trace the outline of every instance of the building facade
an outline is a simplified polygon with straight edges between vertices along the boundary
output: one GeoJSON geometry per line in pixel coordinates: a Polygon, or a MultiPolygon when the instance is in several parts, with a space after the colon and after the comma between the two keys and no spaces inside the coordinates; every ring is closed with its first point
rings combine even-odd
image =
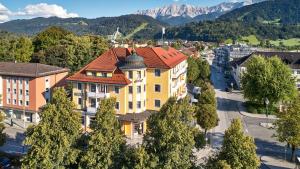
{"type": "Polygon", "coordinates": [[[122,125],[122,129],[127,137],[132,138],[136,136],[141,135],[146,131],[146,119],[153,113],[159,110],[164,103],[171,97],[183,98],[187,95],[186,84],[186,79],[187,67],[186,56],[173,48],[151,47],[145,47],[132,50],[131,48],[113,48],[94,60],[72,76],[67,79],[73,86],[73,100],[76,104],[78,110],[82,112],[84,128],[87,128],[95,116],[96,111],[99,107],[99,103],[103,98],[116,97],[116,108],[117,116],[122,125]]]}
{"type": "Polygon", "coordinates": [[[23,120],[29,122],[37,123],[40,119],[38,113],[41,107],[45,105],[50,100],[51,94],[51,90],[56,86],[62,84],[68,74],[68,69],[61,68],[42,64],[32,63],[20,63],[0,62],[0,109],[9,117],[23,120]]]}
{"type": "Polygon", "coordinates": [[[291,68],[291,72],[292,74],[295,78],[296,82],[295,82],[298,89],[300,88],[300,53],[298,52],[254,52],[251,54],[238,59],[231,62],[232,70],[232,74],[239,88],[240,88],[241,80],[242,73],[246,71],[246,64],[249,59],[254,56],[258,56],[271,57],[277,56],[279,58],[287,65],[291,68]]]}

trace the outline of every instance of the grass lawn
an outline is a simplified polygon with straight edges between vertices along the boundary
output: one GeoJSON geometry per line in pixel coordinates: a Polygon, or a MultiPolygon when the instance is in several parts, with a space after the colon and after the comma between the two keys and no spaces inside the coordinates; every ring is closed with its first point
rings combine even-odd
{"type": "Polygon", "coordinates": [[[240,41],[245,42],[251,45],[259,45],[260,43],[260,42],[255,35],[252,35],[248,36],[242,37],[240,41]]]}
{"type": "Polygon", "coordinates": [[[290,46],[288,47],[300,45],[300,38],[293,38],[291,39],[284,40],[280,39],[275,41],[270,41],[271,44],[277,46],[279,46],[280,42],[282,42],[284,46],[290,46]]]}

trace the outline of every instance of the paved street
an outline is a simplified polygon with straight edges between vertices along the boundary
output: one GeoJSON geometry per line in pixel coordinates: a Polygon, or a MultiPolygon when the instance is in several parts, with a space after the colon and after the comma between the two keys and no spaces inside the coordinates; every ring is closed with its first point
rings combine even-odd
{"type": "MultiPolygon", "coordinates": [[[[218,68],[212,66],[211,73],[212,71],[212,81],[215,88],[218,105],[217,109],[220,121],[218,126],[212,130],[211,129],[210,137],[212,145],[215,149],[221,147],[222,142],[225,130],[230,126],[232,119],[239,118],[242,120],[244,126],[244,130],[247,135],[254,137],[257,148],[257,154],[262,158],[264,162],[268,163],[269,161],[267,160],[273,160],[289,158],[289,156],[286,157],[285,152],[285,148],[284,144],[278,142],[273,136],[275,133],[275,131],[261,126],[260,123],[272,122],[274,120],[263,118],[257,118],[245,116],[238,111],[245,108],[241,107],[243,101],[243,97],[241,93],[237,92],[230,93],[226,92],[225,93],[226,83],[223,75],[218,68]],[[264,161],[265,158],[267,161],[264,161]]],[[[282,168],[293,168],[294,164],[283,163],[279,164],[279,165],[283,164],[287,166],[282,168]]],[[[262,165],[262,169],[267,166],[262,165]]],[[[277,166],[278,169],[283,167],[277,166]]]]}

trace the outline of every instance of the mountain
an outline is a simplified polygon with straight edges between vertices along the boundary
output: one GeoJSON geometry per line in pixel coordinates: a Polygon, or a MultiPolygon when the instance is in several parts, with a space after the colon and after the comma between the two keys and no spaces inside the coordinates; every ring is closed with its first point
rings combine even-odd
{"type": "Polygon", "coordinates": [[[102,17],[94,19],[80,18],[60,18],[56,17],[42,18],[42,17],[30,19],[14,20],[10,21],[0,24],[0,30],[22,34],[26,34],[31,35],[35,34],[50,26],[58,26],[64,28],[73,32],[77,34],[85,34],[108,35],[112,35],[117,29],[119,26],[119,31],[125,36],[129,35],[134,38],[153,38],[154,35],[161,31],[161,27],[167,25],[160,22],[148,16],[138,15],[124,15],[117,17],[102,17]]]}
{"type": "Polygon", "coordinates": [[[255,22],[279,24],[279,23],[284,24],[293,24],[300,23],[300,0],[274,0],[270,1],[267,1],[240,8],[228,13],[221,16],[220,19],[223,20],[239,20],[245,22],[255,22]]]}
{"type": "MultiPolygon", "coordinates": [[[[191,6],[193,5],[181,4],[182,5],[174,4],[170,5],[159,8],[144,10],[140,10],[135,13],[137,14],[150,16],[160,21],[165,22],[171,25],[177,25],[184,24],[190,22],[194,22],[206,20],[213,20],[226,13],[230,11],[256,2],[257,1],[249,0],[246,2],[235,2],[237,3],[230,2],[226,2],[219,4],[215,6],[207,7],[191,6]]],[[[260,1],[262,0],[257,0],[260,1]]]]}
{"type": "Polygon", "coordinates": [[[166,37],[172,39],[181,38],[179,39],[197,40],[219,42],[223,42],[228,39],[234,40],[251,35],[255,35],[259,40],[267,39],[274,40],[281,39],[300,38],[300,0],[269,0],[271,1],[266,1],[249,5],[236,9],[221,16],[217,19],[213,21],[207,21],[195,23],[189,23],[185,25],[167,29],[166,37]]]}

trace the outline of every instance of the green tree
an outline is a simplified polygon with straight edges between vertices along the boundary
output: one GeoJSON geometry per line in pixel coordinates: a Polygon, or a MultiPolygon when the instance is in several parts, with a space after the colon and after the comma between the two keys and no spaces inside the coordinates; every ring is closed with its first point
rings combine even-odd
{"type": "Polygon", "coordinates": [[[216,108],[216,104],[215,93],[213,87],[209,84],[207,84],[206,87],[202,88],[202,90],[200,95],[198,98],[197,108],[195,117],[196,115],[197,122],[204,130],[205,136],[207,132],[207,131],[217,126],[219,121],[217,112],[216,108]]]}
{"type": "Polygon", "coordinates": [[[67,94],[63,88],[56,88],[53,93],[51,103],[49,103],[45,106],[40,114],[41,120],[38,125],[33,126],[28,128],[26,132],[26,137],[24,142],[29,148],[28,153],[23,157],[22,162],[22,168],[66,168],[70,165],[74,164],[76,160],[79,153],[79,150],[75,148],[77,139],[79,138],[81,132],[80,115],[79,113],[74,112],[75,106],[71,100],[67,98],[67,94]]]}
{"type": "Polygon", "coordinates": [[[14,57],[17,62],[29,62],[33,53],[33,47],[31,39],[30,39],[26,37],[20,37],[16,43],[16,44],[12,52],[14,53],[14,57]]]}
{"type": "MultiPolygon", "coordinates": [[[[157,162],[157,166],[154,168],[164,168],[168,169],[175,168],[180,168],[184,169],[189,168],[192,166],[191,156],[192,158],[192,150],[195,144],[193,134],[193,128],[184,119],[189,119],[183,116],[187,115],[185,107],[186,102],[177,102],[175,98],[170,98],[168,102],[162,106],[161,110],[158,113],[151,115],[147,122],[148,127],[143,142],[146,151],[149,155],[152,162],[153,163],[157,162]]],[[[194,112],[188,112],[191,114],[194,112]]]]}
{"type": "Polygon", "coordinates": [[[120,127],[120,125],[115,115],[115,109],[116,99],[114,98],[107,99],[101,100],[100,105],[101,109],[98,109],[96,115],[95,122],[91,124],[92,131],[89,138],[86,152],[84,152],[80,162],[80,167],[85,168],[105,169],[112,168],[116,165],[117,166],[116,162],[119,156],[122,152],[120,151],[125,144],[125,139],[120,127]]]}
{"type": "Polygon", "coordinates": [[[199,58],[198,60],[197,58],[197,61],[199,69],[199,78],[203,80],[204,81],[209,81],[210,79],[210,74],[211,74],[210,70],[210,66],[208,62],[206,61],[208,60],[204,60],[199,58]]]}
{"type": "Polygon", "coordinates": [[[282,112],[277,113],[278,120],[276,120],[275,124],[276,128],[276,132],[275,136],[277,137],[279,141],[288,143],[291,147],[292,151],[291,161],[295,161],[296,155],[295,157],[295,152],[296,148],[300,146],[300,122],[299,124],[300,118],[300,99],[298,95],[298,98],[294,100],[290,103],[286,105],[282,112]]]}
{"type": "Polygon", "coordinates": [[[0,111],[0,123],[1,121],[0,126],[0,146],[1,146],[5,143],[6,139],[6,134],[4,132],[5,126],[3,122],[5,117],[3,114],[4,113],[0,111]]]}
{"type": "Polygon", "coordinates": [[[118,168],[127,169],[153,169],[157,165],[155,161],[151,161],[150,157],[143,146],[139,146],[136,148],[132,147],[128,147],[125,152],[122,160],[123,162],[123,166],[118,168]]]}
{"type": "Polygon", "coordinates": [[[253,56],[246,64],[246,70],[248,71],[243,72],[241,81],[245,99],[246,98],[253,102],[256,102],[264,105],[264,101],[267,97],[270,102],[270,105],[276,104],[280,101],[285,101],[296,97],[297,92],[294,78],[291,73],[291,69],[286,65],[277,57],[267,58],[260,56],[253,56]]]}
{"type": "Polygon", "coordinates": [[[242,125],[240,119],[234,119],[231,124],[231,125],[225,132],[223,144],[221,151],[219,155],[218,160],[225,160],[227,164],[231,166],[231,168],[238,169],[257,169],[260,165],[260,163],[256,154],[256,146],[255,146],[253,138],[249,136],[245,136],[244,133],[242,125]]]}
{"type": "Polygon", "coordinates": [[[200,72],[199,67],[195,59],[191,57],[190,56],[187,60],[188,65],[187,72],[187,78],[189,82],[192,82],[196,80],[199,76],[200,72]]]}

